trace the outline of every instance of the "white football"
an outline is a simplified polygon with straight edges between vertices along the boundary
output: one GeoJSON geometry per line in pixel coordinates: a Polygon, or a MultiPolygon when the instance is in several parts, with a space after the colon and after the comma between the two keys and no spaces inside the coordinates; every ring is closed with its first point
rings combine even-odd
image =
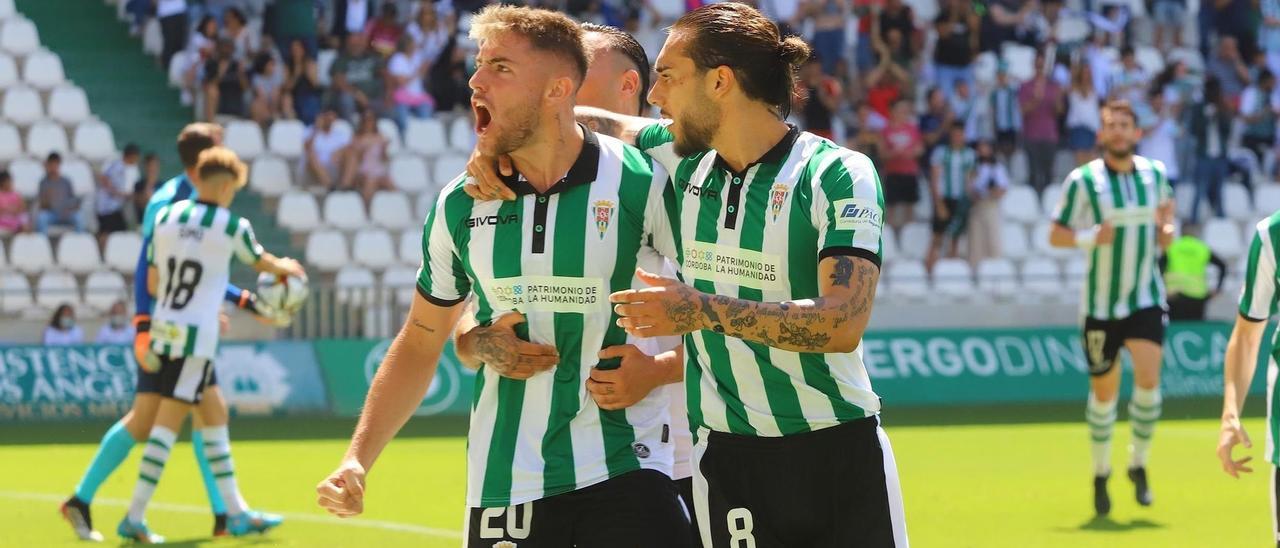
{"type": "Polygon", "coordinates": [[[293,275],[285,276],[279,276],[263,273],[258,276],[257,299],[269,308],[278,317],[274,318],[281,323],[287,324],[306,302],[309,294],[308,280],[293,275]]]}

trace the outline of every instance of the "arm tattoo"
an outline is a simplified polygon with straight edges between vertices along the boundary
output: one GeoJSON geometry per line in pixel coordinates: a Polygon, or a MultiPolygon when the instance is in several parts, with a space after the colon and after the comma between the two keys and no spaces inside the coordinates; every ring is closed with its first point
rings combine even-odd
{"type": "Polygon", "coordinates": [[[486,328],[476,329],[474,347],[476,356],[484,363],[500,372],[504,372],[512,368],[518,362],[519,358],[516,350],[514,337],[507,333],[499,332],[486,328]]]}
{"type": "Polygon", "coordinates": [[[842,286],[848,288],[850,285],[850,279],[854,272],[854,262],[849,256],[836,256],[835,261],[834,270],[830,277],[834,285],[842,286]]]}
{"type": "Polygon", "coordinates": [[[414,318],[412,322],[413,326],[429,333],[434,333],[437,331],[429,327],[424,324],[418,319],[414,318]]]}
{"type": "Polygon", "coordinates": [[[574,114],[577,121],[581,122],[594,132],[614,137],[620,137],[622,132],[622,126],[617,120],[594,114],[580,113],[574,114]]]}

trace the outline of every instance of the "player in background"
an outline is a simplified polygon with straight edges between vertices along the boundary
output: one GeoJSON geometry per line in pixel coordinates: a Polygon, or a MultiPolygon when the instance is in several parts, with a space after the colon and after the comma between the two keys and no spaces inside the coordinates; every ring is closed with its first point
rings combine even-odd
{"type": "Polygon", "coordinates": [[[1166,322],[1166,298],[1156,258],[1173,239],[1173,196],[1161,162],[1133,154],[1141,135],[1133,110],[1125,100],[1115,100],[1103,105],[1098,140],[1104,155],[1073,170],[1066,180],[1049,237],[1051,246],[1080,249],[1086,253],[1088,269],[1081,300],[1082,340],[1088,364],[1091,385],[1085,413],[1091,437],[1095,510],[1098,516],[1108,515],[1111,505],[1107,484],[1111,469],[1111,436],[1116,419],[1121,373],[1118,356],[1122,347],[1128,350],[1134,365],[1134,389],[1128,408],[1132,438],[1128,476],[1134,485],[1136,502],[1146,507],[1154,502],[1146,471],[1155,424],[1161,413],[1160,371],[1166,322]]]}
{"type": "MultiPolygon", "coordinates": [[[[145,543],[163,542],[163,538],[149,531],[144,518],[145,510],[157,486],[180,427],[193,408],[202,415],[211,410],[199,404],[212,369],[219,339],[219,315],[228,280],[232,257],[263,273],[306,277],[298,261],[266,254],[256,239],[249,222],[228,210],[235,196],[246,184],[247,168],[230,149],[215,147],[200,152],[195,168],[196,200],[182,200],[158,209],[149,246],[148,289],[156,298],[152,318],[150,350],[159,364],[157,381],[160,401],[139,467],[139,475],[127,515],[121,521],[117,531],[122,538],[145,543]]],[[[269,529],[279,524],[280,518],[248,510],[236,484],[229,440],[206,438],[204,449],[227,512],[228,530],[237,535],[269,529]]],[[[214,423],[222,417],[205,415],[205,424],[214,423]]]]}
{"type": "MultiPolygon", "coordinates": [[[[320,505],[339,517],[361,513],[367,473],[381,451],[419,405],[435,371],[443,347],[461,313],[464,299],[473,294],[480,324],[498,321],[514,327],[478,341],[477,346],[499,345],[519,359],[487,361],[478,374],[469,435],[466,546],[689,546],[693,542],[671,475],[672,443],[665,434],[669,424],[665,392],[656,391],[625,410],[602,409],[588,393],[589,379],[604,349],[628,343],[607,300],[608,292],[633,286],[637,264],[660,269],[659,253],[644,249],[651,241],[673,254],[674,242],[668,228],[653,225],[668,187],[665,173],[638,150],[575,123],[572,107],[589,65],[580,26],[559,12],[494,4],[473,18],[470,33],[480,46],[470,84],[480,151],[513,156],[517,173],[503,184],[516,195],[514,201],[477,201],[463,191],[465,174],[446,186],[424,225],[424,258],[410,315],[379,368],[348,452],[339,468],[317,486],[320,505]]],[[[638,367],[649,358],[630,353],[621,357],[621,369],[638,367]]],[[[680,361],[678,351],[656,357],[665,363],[680,361]]]]}
{"type": "MultiPolygon", "coordinates": [[[[129,412],[109,428],[102,438],[98,449],[72,495],[59,509],[81,540],[102,541],[102,535],[93,528],[90,506],[98,489],[126,458],[135,444],[145,442],[151,429],[160,400],[158,392],[158,374],[140,366],[150,360],[150,316],[153,300],[147,288],[147,250],[157,212],[164,206],[189,198],[194,192],[195,166],[199,153],[221,143],[222,129],[216,124],[194,123],[185,127],[177,138],[177,150],[185,171],[167,181],[155,190],[148,203],[141,225],[143,245],[135,275],[135,324],[137,333],[134,346],[135,361],[139,364],[134,400],[129,412]]],[[[227,535],[225,510],[210,465],[204,457],[205,435],[221,441],[227,437],[228,414],[226,404],[217,387],[216,373],[212,372],[201,404],[206,410],[193,416],[192,441],[194,451],[214,517],[213,536],[227,535]],[[205,423],[203,417],[214,417],[216,421],[205,423]]],[[[226,300],[259,316],[270,315],[251,293],[228,283],[225,296],[226,300]]]]}
{"type": "MultiPolygon", "coordinates": [[[[1268,320],[1275,315],[1277,304],[1277,257],[1280,253],[1280,211],[1257,222],[1247,257],[1244,284],[1239,302],[1238,315],[1226,348],[1224,360],[1224,395],[1222,418],[1217,453],[1224,471],[1234,477],[1253,471],[1249,464],[1253,457],[1246,456],[1238,460],[1233,457],[1232,450],[1238,443],[1251,450],[1252,442],[1242,426],[1240,417],[1258,361],[1258,355],[1268,320]]],[[[1274,395],[1277,378],[1280,374],[1280,345],[1274,344],[1267,361],[1266,384],[1267,429],[1265,435],[1265,458],[1271,469],[1271,487],[1272,533],[1276,546],[1280,548],[1280,485],[1277,472],[1280,461],[1277,449],[1277,432],[1280,427],[1280,413],[1275,409],[1280,402],[1274,395]]]]}
{"type": "MultiPolygon", "coordinates": [[[[590,64],[575,103],[634,116],[640,116],[646,107],[651,68],[643,48],[634,37],[619,29],[583,22],[584,37],[590,59],[590,64]]],[[[670,434],[675,446],[673,476],[687,511],[693,513],[691,455],[692,441],[687,419],[687,408],[683,386],[683,367],[679,361],[671,361],[666,368],[656,367],[657,362],[612,370],[594,370],[589,392],[602,409],[622,409],[641,401],[653,390],[664,390],[670,402],[670,434]],[[603,393],[605,389],[612,390],[612,394],[603,393]]],[[[483,361],[519,359],[515,354],[482,357],[475,355],[476,341],[490,331],[510,328],[505,320],[488,327],[477,327],[471,314],[467,314],[459,325],[455,341],[459,358],[474,369],[483,361]]],[[[636,340],[634,344],[605,349],[600,358],[617,358],[636,349],[645,356],[655,356],[675,349],[680,343],[678,336],[636,340]]],[[[483,199],[477,185],[466,185],[463,190],[474,198],[483,199]]],[[[675,275],[674,266],[667,264],[664,269],[670,277],[675,275]]],[[[694,537],[698,537],[694,521],[694,537]]]]}
{"type": "MultiPolygon", "coordinates": [[[[782,37],[776,25],[753,8],[736,2],[704,6],[682,16],[673,26],[656,64],[658,78],[648,97],[672,123],[668,126],[595,109],[581,109],[579,115],[630,138],[673,173],[675,197],[665,210],[680,240],[681,281],[644,272],[639,277],[652,287],[613,294],[620,324],[637,337],[683,334],[688,359],[685,382],[694,440],[694,499],[704,546],[904,546],[908,544],[896,467],[888,440],[879,424],[880,401],[872,390],[858,347],[870,316],[880,264],[883,199],[875,169],[867,157],[785,124],[797,67],[809,57],[810,49],[797,37],[782,37]]],[[[482,187],[495,187],[493,159],[472,159],[482,187]]]]}

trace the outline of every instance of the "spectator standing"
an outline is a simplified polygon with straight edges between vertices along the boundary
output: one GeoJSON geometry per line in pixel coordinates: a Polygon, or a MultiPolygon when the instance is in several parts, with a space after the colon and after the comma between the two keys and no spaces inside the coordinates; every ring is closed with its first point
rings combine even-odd
{"type": "Polygon", "coordinates": [[[931,271],[939,258],[945,239],[949,245],[945,256],[951,258],[957,256],[959,239],[964,234],[969,214],[968,192],[976,162],[976,153],[966,145],[965,126],[957,120],[949,127],[947,144],[934,149],[930,162],[931,173],[929,189],[933,206],[932,223],[932,237],[925,260],[925,267],[931,271]]]}
{"type": "Polygon", "coordinates": [[[1063,110],[1063,99],[1061,89],[1048,78],[1044,64],[1045,59],[1043,53],[1038,52],[1035,59],[1036,74],[1033,79],[1023,84],[1019,91],[1019,98],[1024,124],[1023,141],[1027,156],[1029,170],[1029,184],[1039,192],[1051,183],[1053,165],[1059,137],[1057,118],[1063,110]]]}
{"type": "Polygon", "coordinates": [[[397,51],[389,59],[387,69],[388,79],[393,90],[391,100],[394,107],[395,122],[403,133],[410,116],[420,119],[430,117],[434,109],[434,100],[425,90],[423,81],[431,66],[414,47],[412,39],[408,36],[402,36],[399,42],[397,51]]]}
{"type": "Polygon", "coordinates": [[[1127,46],[1121,50],[1120,66],[1110,74],[1107,90],[1105,97],[1112,99],[1123,99],[1129,101],[1132,105],[1145,102],[1145,88],[1150,83],[1150,78],[1137,62],[1135,50],[1132,46],[1127,46]]]}
{"type": "MultiPolygon", "coordinates": [[[[993,0],[986,3],[986,11],[980,20],[980,26],[974,26],[974,33],[980,32],[980,45],[981,51],[990,51],[999,53],[1002,45],[1006,42],[1017,40],[1018,28],[1026,26],[1031,19],[1031,14],[1039,7],[1038,2],[1019,0],[993,0]]],[[[965,2],[952,3],[968,13],[974,13],[969,3],[965,2]]]]}
{"type": "Polygon", "coordinates": [[[124,147],[122,157],[109,163],[99,178],[99,188],[96,194],[96,211],[98,223],[98,236],[100,245],[105,245],[106,237],[112,232],[124,231],[128,229],[125,214],[125,205],[131,201],[133,184],[140,177],[140,149],[135,143],[129,143],[124,147]]]}
{"type": "Polygon", "coordinates": [[[257,55],[253,62],[253,75],[251,81],[253,93],[253,99],[250,108],[251,118],[265,129],[273,120],[294,117],[290,107],[292,102],[288,99],[289,94],[285,92],[285,76],[279,67],[277,62],[273,56],[264,52],[257,55]]]}
{"type": "Polygon", "coordinates": [[[288,56],[285,98],[290,102],[285,112],[291,112],[299,120],[308,126],[313,125],[321,108],[323,91],[318,74],[318,68],[316,60],[308,55],[301,40],[295,40],[290,44],[288,56]]]}
{"type": "Polygon", "coordinates": [[[172,57],[184,48],[187,41],[188,21],[186,0],[155,0],[156,16],[159,22],[162,38],[161,64],[164,70],[168,70],[172,57]]]}
{"type": "Polygon", "coordinates": [[[160,181],[160,163],[159,158],[155,153],[147,152],[142,162],[143,167],[141,175],[134,184],[132,196],[135,218],[139,223],[144,217],[147,204],[160,181]]]}
{"type": "Polygon", "coordinates": [[[23,232],[29,229],[28,211],[25,201],[21,195],[14,190],[12,178],[8,171],[0,171],[0,236],[6,236],[14,233],[23,232]]]}
{"type": "Polygon", "coordinates": [[[380,190],[396,190],[389,176],[388,147],[387,138],[379,133],[376,126],[377,118],[372,112],[367,111],[362,114],[355,136],[347,147],[344,155],[341,188],[357,190],[365,200],[366,206],[370,203],[374,194],[380,190]]]}
{"type": "Polygon", "coordinates": [[[1019,88],[1009,77],[1007,64],[1001,61],[997,67],[996,82],[991,92],[989,101],[994,137],[995,147],[1005,162],[1008,162],[1016,147],[1022,127],[1022,115],[1018,99],[1019,88]]]}
{"type": "Polygon", "coordinates": [[[977,30],[979,18],[964,0],[946,0],[934,22],[938,36],[933,55],[935,83],[943,90],[944,94],[950,95],[957,81],[963,81],[972,85],[972,64],[977,50],[978,40],[977,30]]]}
{"type": "Polygon", "coordinates": [[[1100,101],[1091,82],[1087,68],[1081,64],[1076,66],[1072,73],[1071,84],[1067,99],[1066,129],[1067,133],[1067,148],[1073,152],[1075,165],[1082,165],[1093,158],[1096,147],[1096,137],[1101,124],[1100,115],[1100,101]]]}
{"type": "Polygon", "coordinates": [[[922,161],[927,161],[935,148],[941,145],[948,129],[955,119],[954,113],[946,96],[942,93],[941,89],[935,86],[926,92],[925,112],[921,115],[919,125],[924,145],[924,152],[922,156],[922,161]]]}
{"type": "Polygon", "coordinates": [[[366,109],[372,109],[380,113],[382,109],[384,92],[383,59],[368,47],[369,40],[366,34],[353,34],[347,37],[347,47],[337,58],[332,67],[332,85],[329,91],[331,95],[330,102],[335,105],[340,115],[346,119],[351,119],[359,112],[366,109]]]}
{"type": "Polygon", "coordinates": [[[316,16],[316,0],[275,0],[267,9],[263,28],[271,29],[270,33],[275,39],[279,47],[287,47],[295,40],[301,40],[309,56],[315,57],[318,49],[317,23],[316,16]]]}
{"type": "Polygon", "coordinates": [[[404,29],[399,21],[398,9],[394,1],[385,1],[382,6],[379,16],[368,24],[365,33],[369,38],[371,48],[385,58],[396,52],[401,37],[404,33],[404,29]]]}
{"type": "Polygon", "coordinates": [[[1233,104],[1237,103],[1240,94],[1245,86],[1250,80],[1249,68],[1239,50],[1236,39],[1230,36],[1222,36],[1219,41],[1217,53],[1206,60],[1205,77],[1213,77],[1218,80],[1224,99],[1233,104]]]}
{"type": "Polygon", "coordinates": [[[874,111],[871,107],[864,102],[854,105],[854,118],[850,133],[849,144],[851,149],[856,150],[866,155],[878,169],[882,167],[881,158],[881,151],[883,147],[883,133],[887,125],[887,120],[874,111]]]}
{"type": "Polygon", "coordinates": [[[136,332],[135,328],[130,324],[125,302],[117,300],[112,304],[107,316],[107,322],[101,326],[95,338],[94,343],[99,344],[124,345],[133,343],[136,332]]]}
{"type": "Polygon", "coordinates": [[[44,330],[42,342],[46,346],[63,346],[84,344],[84,335],[82,329],[76,325],[75,311],[70,304],[64,303],[57,307],[49,324],[44,330]]]}
{"type": "Polygon", "coordinates": [[[234,43],[235,49],[234,57],[238,60],[245,63],[250,62],[258,51],[258,44],[248,26],[248,20],[242,11],[233,7],[225,11],[223,35],[234,43]]]}
{"type": "Polygon", "coordinates": [[[976,167],[974,176],[968,190],[971,204],[969,212],[968,231],[968,253],[970,263],[976,266],[981,260],[1002,257],[1002,234],[1001,201],[1010,183],[1007,169],[997,156],[990,141],[979,141],[976,150],[976,167]]]}
{"type": "Polygon", "coordinates": [[[882,171],[885,175],[883,186],[884,199],[888,212],[886,222],[896,230],[900,230],[912,217],[912,209],[920,198],[919,183],[918,179],[920,170],[919,159],[923,152],[923,139],[909,101],[900,97],[893,102],[892,110],[893,116],[884,130],[882,141],[882,171]]]}
{"type": "MultiPolygon", "coordinates": [[[[1185,20],[1187,9],[1187,0],[1154,0],[1152,7],[1152,13],[1154,25],[1154,45],[1157,50],[1164,51],[1182,47],[1182,28],[1185,20]],[[1166,34],[1169,40],[1166,42],[1166,34]]],[[[1262,0],[1262,4],[1276,0],[1262,0]]]]}
{"type": "Polygon", "coordinates": [[[852,15],[851,0],[805,0],[802,9],[805,16],[813,21],[812,45],[821,63],[822,73],[829,75],[834,73],[836,61],[846,57],[846,23],[852,15]]]}
{"type": "Polygon", "coordinates": [[[451,39],[448,25],[431,2],[423,2],[420,6],[415,20],[408,25],[405,33],[414,41],[414,46],[424,62],[435,65],[451,39]]]}
{"type": "Polygon", "coordinates": [[[898,65],[887,55],[882,55],[876,68],[867,75],[864,83],[867,87],[866,101],[877,113],[886,118],[890,118],[892,105],[903,95],[905,89],[910,89],[910,75],[898,65]]]}
{"type": "Polygon", "coordinates": [[[1227,149],[1231,131],[1232,109],[1223,93],[1220,81],[1211,76],[1206,80],[1202,101],[1191,108],[1190,130],[1196,141],[1196,161],[1195,176],[1197,188],[1190,217],[1190,224],[1199,224],[1199,207],[1202,199],[1207,198],[1215,216],[1220,218],[1224,216],[1221,195],[1223,180],[1227,177],[1229,168],[1227,149]]]}
{"type": "Polygon", "coordinates": [[[249,114],[245,101],[245,94],[250,88],[248,77],[242,64],[234,58],[235,48],[232,42],[223,38],[218,43],[216,55],[207,62],[204,69],[205,93],[205,121],[219,121],[220,116],[234,119],[243,118],[249,114]]]}
{"type": "Polygon", "coordinates": [[[950,98],[950,106],[955,115],[956,121],[962,123],[965,129],[968,140],[976,140],[976,134],[975,125],[982,115],[979,103],[972,92],[971,86],[966,80],[957,81],[950,98]]]}
{"type": "Polygon", "coordinates": [[[1200,238],[1200,226],[1189,224],[1182,228],[1182,234],[1170,244],[1158,261],[1168,293],[1169,320],[1174,321],[1204,321],[1207,302],[1221,292],[1226,276],[1226,263],[1211,250],[1200,238]],[[1210,289],[1208,283],[1208,269],[1210,265],[1216,266],[1218,278],[1214,289],[1210,289]]]}
{"type": "Polygon", "coordinates": [[[79,212],[81,201],[74,193],[72,183],[60,173],[61,163],[61,156],[55,152],[48,155],[45,162],[45,175],[39,183],[36,223],[36,230],[46,235],[51,226],[64,226],[73,228],[77,232],[84,232],[84,222],[79,212]]]}
{"type": "Polygon", "coordinates": [[[1165,175],[1170,185],[1176,185],[1180,179],[1181,169],[1178,148],[1178,144],[1184,133],[1179,120],[1179,107],[1166,101],[1163,94],[1157,90],[1152,90],[1149,94],[1149,101],[1156,116],[1149,125],[1143,128],[1143,136],[1138,147],[1138,155],[1163,162],[1165,166],[1165,175]]]}
{"type": "Polygon", "coordinates": [[[333,46],[339,48],[349,35],[363,33],[368,23],[374,19],[375,14],[376,0],[333,0],[332,27],[330,31],[330,36],[338,41],[333,46]]]}
{"type": "Polygon", "coordinates": [[[1258,45],[1260,49],[1265,55],[1267,67],[1274,74],[1280,74],[1280,0],[1259,0],[1258,5],[1259,10],[1258,45]]]}
{"type": "Polygon", "coordinates": [[[835,113],[840,107],[842,92],[839,81],[823,73],[819,58],[815,54],[800,68],[800,80],[806,91],[800,111],[806,131],[830,139],[834,139],[834,127],[835,113]]]}
{"type": "Polygon", "coordinates": [[[1280,94],[1276,94],[1275,75],[1267,69],[1261,69],[1255,84],[1248,87],[1242,92],[1239,109],[1240,118],[1244,125],[1241,144],[1254,152],[1263,171],[1272,165],[1271,159],[1276,141],[1277,120],[1280,113],[1280,94]]]}
{"type": "Polygon", "coordinates": [[[309,129],[304,146],[304,169],[312,181],[318,186],[318,190],[325,192],[332,190],[340,175],[339,168],[343,149],[351,142],[351,136],[335,128],[334,123],[337,119],[337,113],[331,108],[324,108],[317,117],[315,125],[309,129]]]}

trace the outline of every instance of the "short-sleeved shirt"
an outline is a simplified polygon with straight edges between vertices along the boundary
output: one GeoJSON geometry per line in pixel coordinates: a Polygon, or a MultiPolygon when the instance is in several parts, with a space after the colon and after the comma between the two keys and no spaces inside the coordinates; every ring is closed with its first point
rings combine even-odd
{"type": "Polygon", "coordinates": [[[956,150],[949,146],[938,146],[934,151],[930,160],[930,165],[941,170],[939,179],[933,182],[937,187],[940,196],[949,199],[961,199],[965,197],[969,179],[976,162],[976,154],[973,149],[966,147],[956,150]]]}
{"type": "MultiPolygon", "coordinates": [[[[671,171],[676,198],[665,210],[680,244],[677,259],[683,280],[702,292],[764,302],[777,302],[819,298],[818,264],[824,257],[858,256],[879,264],[882,256],[881,235],[884,204],[879,179],[868,157],[793,127],[780,142],[742,172],[735,172],[712,150],[681,158],[674,150],[674,135],[659,123],[641,130],[636,143],[671,171]]],[[[702,329],[685,336],[687,402],[695,437],[702,438],[708,430],[755,436],[783,436],[821,429],[878,413],[881,405],[871,386],[859,349],[853,352],[820,354],[788,351],[702,329]]]]}
{"type": "Polygon", "coordinates": [[[330,72],[335,75],[340,74],[345,75],[349,84],[358,89],[371,99],[376,99],[381,96],[383,89],[383,81],[379,73],[382,59],[378,54],[372,51],[368,51],[363,55],[356,57],[345,55],[338,56],[330,72]]]}
{"type": "Polygon", "coordinates": [[[656,273],[663,268],[662,255],[673,256],[675,243],[663,214],[666,200],[675,198],[664,170],[639,150],[616,139],[586,131],[583,150],[563,180],[541,193],[521,177],[506,179],[518,198],[513,201],[476,201],[464,193],[465,173],[445,187],[425,222],[423,237],[424,259],[418,275],[417,291],[437,306],[452,306],[474,293],[477,320],[483,324],[516,309],[528,319],[515,329],[520,338],[557,347],[560,359],[554,370],[523,380],[509,379],[484,366],[477,374],[469,434],[467,505],[473,507],[506,507],[580,489],[638,469],[654,469],[670,475],[674,446],[662,431],[669,426],[667,392],[658,390],[626,410],[600,410],[584,386],[602,348],[631,342],[608,301],[611,292],[632,288],[637,266],[656,273]]]}
{"type": "MultiPolygon", "coordinates": [[[[1043,95],[1036,107],[1029,111],[1024,113],[1023,122],[1023,134],[1027,139],[1037,141],[1056,141],[1058,137],[1058,116],[1056,108],[1062,91],[1060,87],[1051,81],[1045,81],[1043,95]]],[[[1019,101],[1022,106],[1036,101],[1036,82],[1032,80],[1023,84],[1019,91],[1019,101]]]]}
{"type": "Polygon", "coordinates": [[[1096,246],[1087,252],[1088,271],[1081,301],[1081,316],[1102,320],[1122,319],[1139,310],[1157,306],[1166,307],[1164,286],[1157,267],[1157,209],[1172,197],[1172,190],[1166,178],[1164,164],[1135,154],[1133,158],[1134,170],[1127,173],[1118,173],[1108,168],[1101,158],[1074,169],[1064,183],[1061,201],[1054,212],[1054,222],[1077,231],[1109,221],[1116,231],[1113,244],[1096,246]]]}
{"type": "Polygon", "coordinates": [[[918,175],[920,167],[917,157],[900,153],[923,143],[923,137],[916,125],[891,122],[884,130],[884,153],[882,154],[884,170],[887,174],[898,175],[918,175]]]}
{"type": "Polygon", "coordinates": [[[79,205],[79,199],[75,196],[72,183],[63,175],[52,179],[46,176],[39,181],[38,190],[41,197],[49,195],[49,204],[52,210],[61,212],[75,210],[79,205]]]}

